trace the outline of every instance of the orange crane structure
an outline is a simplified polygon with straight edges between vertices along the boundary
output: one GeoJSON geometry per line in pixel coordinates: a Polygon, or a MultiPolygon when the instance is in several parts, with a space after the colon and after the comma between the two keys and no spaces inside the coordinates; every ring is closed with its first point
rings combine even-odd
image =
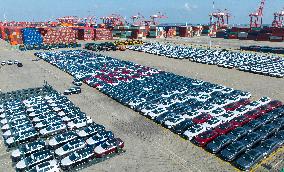
{"type": "Polygon", "coordinates": [[[263,12],[265,5],[265,0],[261,0],[261,3],[259,7],[256,12],[249,14],[250,20],[250,28],[256,28],[261,27],[263,22],[262,20],[263,16],[263,12]]]}
{"type": "Polygon", "coordinates": [[[209,36],[215,37],[216,33],[219,29],[223,29],[228,27],[229,23],[229,19],[231,16],[231,15],[227,9],[226,9],[223,11],[222,12],[219,8],[217,11],[210,14],[209,13],[210,21],[210,31],[209,36]]]}
{"type": "Polygon", "coordinates": [[[283,10],[279,12],[275,12],[274,15],[274,19],[272,23],[272,26],[275,27],[279,28],[283,27],[284,21],[284,8],[283,10]]]}

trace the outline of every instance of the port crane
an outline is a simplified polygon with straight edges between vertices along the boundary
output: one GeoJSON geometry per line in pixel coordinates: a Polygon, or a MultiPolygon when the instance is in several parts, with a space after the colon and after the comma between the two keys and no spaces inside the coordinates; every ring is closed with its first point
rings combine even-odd
{"type": "Polygon", "coordinates": [[[146,25],[145,22],[146,21],[144,16],[139,12],[137,13],[139,14],[132,16],[131,17],[132,21],[132,25],[137,26],[141,26],[146,25]]]}
{"type": "Polygon", "coordinates": [[[279,12],[275,12],[274,15],[274,19],[272,23],[273,28],[274,27],[278,27],[279,28],[283,27],[284,21],[284,7],[283,10],[279,12]]]}
{"type": "Polygon", "coordinates": [[[249,14],[250,20],[250,28],[254,28],[261,27],[262,25],[263,12],[265,5],[265,0],[261,0],[261,3],[259,7],[256,12],[249,14]]]}
{"type": "Polygon", "coordinates": [[[124,19],[121,15],[117,14],[111,14],[110,16],[106,17],[102,17],[100,18],[105,25],[110,26],[120,26],[127,25],[128,23],[125,18],[124,19]]]}
{"type": "Polygon", "coordinates": [[[227,9],[226,9],[223,11],[222,12],[219,8],[217,11],[210,14],[209,13],[210,19],[210,26],[214,25],[218,28],[222,28],[227,27],[229,23],[229,19],[231,16],[231,15],[227,9]],[[213,20],[213,19],[216,19],[214,23],[213,20]]]}
{"type": "Polygon", "coordinates": [[[160,19],[164,19],[169,18],[164,14],[161,13],[161,12],[157,12],[159,13],[150,16],[151,20],[151,24],[154,25],[158,25],[159,24],[158,20],[160,19]]]}

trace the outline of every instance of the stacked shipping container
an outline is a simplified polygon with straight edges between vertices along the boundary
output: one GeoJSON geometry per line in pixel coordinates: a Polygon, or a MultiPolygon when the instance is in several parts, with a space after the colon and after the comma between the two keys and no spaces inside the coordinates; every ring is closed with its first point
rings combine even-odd
{"type": "Polygon", "coordinates": [[[94,29],[89,27],[84,27],[86,28],[80,28],[77,30],[78,38],[77,36],[78,40],[82,40],[86,41],[93,40],[94,38],[94,29]]]}
{"type": "Polygon", "coordinates": [[[94,40],[112,40],[113,38],[112,31],[108,30],[110,29],[101,28],[97,28],[95,29],[94,30],[94,40]]]}
{"type": "Polygon", "coordinates": [[[40,31],[43,36],[43,43],[48,45],[53,44],[61,44],[61,43],[65,44],[76,43],[76,32],[74,29],[66,27],[61,27],[57,28],[40,28],[40,31]]]}
{"type": "Polygon", "coordinates": [[[43,40],[41,35],[38,29],[36,28],[26,28],[22,29],[23,44],[24,43],[26,45],[38,45],[43,44],[43,40]]]}

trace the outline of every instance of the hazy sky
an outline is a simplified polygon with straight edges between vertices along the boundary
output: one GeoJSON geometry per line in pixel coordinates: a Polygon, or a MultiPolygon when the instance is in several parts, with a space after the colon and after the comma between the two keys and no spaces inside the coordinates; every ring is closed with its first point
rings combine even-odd
{"type": "MultiPolygon", "coordinates": [[[[135,15],[139,12],[143,14],[147,18],[151,15],[159,11],[165,13],[170,17],[166,20],[162,20],[162,22],[187,22],[196,24],[199,23],[208,23],[209,19],[208,15],[212,10],[212,0],[0,0],[0,20],[4,20],[4,13],[6,16],[7,20],[28,21],[34,20],[35,21],[45,21],[49,19],[54,19],[61,16],[72,15],[76,15],[81,17],[85,17],[91,14],[100,17],[109,15],[113,13],[118,13],[124,16],[130,17],[130,16],[135,15]]],[[[230,23],[243,24],[247,24],[249,20],[248,14],[256,10],[260,3],[260,0],[215,0],[215,9],[229,9],[233,16],[230,23]]],[[[284,0],[266,0],[266,3],[264,11],[264,23],[271,24],[274,12],[279,11],[284,8],[284,0]]]]}

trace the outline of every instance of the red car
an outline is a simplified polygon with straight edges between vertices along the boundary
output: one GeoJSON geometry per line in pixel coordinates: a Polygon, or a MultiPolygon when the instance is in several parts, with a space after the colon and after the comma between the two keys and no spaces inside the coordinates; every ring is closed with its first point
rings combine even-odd
{"type": "Polygon", "coordinates": [[[201,124],[206,122],[207,121],[213,117],[211,115],[206,113],[203,113],[194,118],[193,119],[192,121],[197,124],[201,124]]]}
{"type": "Polygon", "coordinates": [[[225,106],[224,109],[227,111],[233,111],[242,106],[246,105],[250,103],[250,100],[248,99],[241,99],[240,101],[236,102],[230,104],[225,106]]]}
{"type": "Polygon", "coordinates": [[[267,104],[270,106],[271,110],[273,110],[283,105],[284,104],[280,101],[278,100],[275,100],[271,101],[267,104]]]}
{"type": "Polygon", "coordinates": [[[283,105],[284,104],[280,101],[278,100],[274,100],[272,101],[271,101],[268,103],[258,108],[257,109],[263,114],[271,111],[283,105]]]}
{"type": "Polygon", "coordinates": [[[119,138],[114,138],[110,139],[104,142],[98,146],[97,147],[96,146],[94,150],[96,158],[101,158],[107,155],[112,154],[112,153],[117,152],[124,147],[124,142],[119,138]]]}
{"type": "Polygon", "coordinates": [[[232,122],[226,122],[224,123],[219,125],[214,129],[218,134],[219,132],[219,135],[227,134],[229,132],[235,129],[236,128],[235,126],[230,123],[232,122]]]}
{"type": "Polygon", "coordinates": [[[206,145],[208,143],[215,139],[215,138],[219,136],[219,133],[213,130],[208,130],[196,136],[193,140],[193,142],[197,145],[202,147],[206,145]]]}
{"type": "Polygon", "coordinates": [[[242,126],[247,123],[251,121],[251,119],[246,117],[247,116],[242,115],[242,116],[237,117],[230,121],[230,122],[235,128],[238,127],[242,126]]]}
{"type": "Polygon", "coordinates": [[[262,115],[261,111],[260,111],[256,109],[251,111],[250,111],[244,114],[245,117],[251,119],[256,119],[262,115]]]}

